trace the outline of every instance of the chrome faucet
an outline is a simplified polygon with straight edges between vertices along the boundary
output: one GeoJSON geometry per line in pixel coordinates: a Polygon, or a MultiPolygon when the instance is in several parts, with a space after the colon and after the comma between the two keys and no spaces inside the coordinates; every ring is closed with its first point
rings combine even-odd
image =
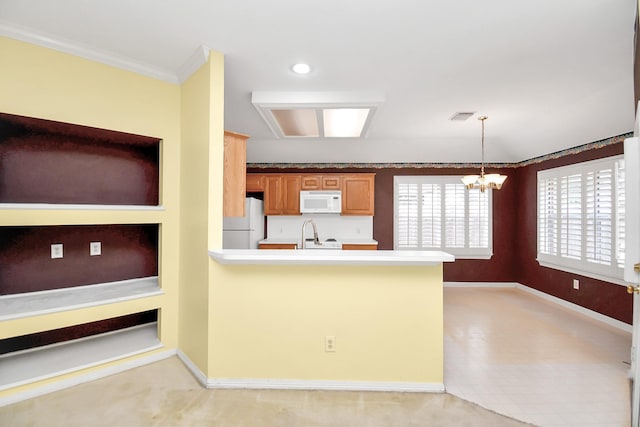
{"type": "Polygon", "coordinates": [[[306,219],[308,220],[305,220],[302,226],[301,237],[301,249],[305,249],[305,238],[304,234],[305,228],[308,223],[311,223],[313,230],[313,241],[315,245],[322,245],[322,244],[319,240],[318,236],[317,229],[315,222],[311,219],[306,219]]]}

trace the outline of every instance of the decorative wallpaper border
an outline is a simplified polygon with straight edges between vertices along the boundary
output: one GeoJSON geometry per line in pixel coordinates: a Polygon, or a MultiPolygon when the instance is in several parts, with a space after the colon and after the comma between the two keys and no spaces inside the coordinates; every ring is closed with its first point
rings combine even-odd
{"type": "MultiPolygon", "coordinates": [[[[476,168],[482,165],[479,163],[247,163],[247,168],[266,169],[300,169],[323,168],[348,169],[391,169],[395,168],[399,169],[408,168],[461,168],[476,168]]],[[[599,149],[604,147],[622,142],[627,138],[632,137],[633,133],[628,133],[604,139],[572,148],[556,152],[515,163],[485,163],[485,167],[496,168],[516,168],[538,163],[580,153],[588,150],[599,149]]]]}

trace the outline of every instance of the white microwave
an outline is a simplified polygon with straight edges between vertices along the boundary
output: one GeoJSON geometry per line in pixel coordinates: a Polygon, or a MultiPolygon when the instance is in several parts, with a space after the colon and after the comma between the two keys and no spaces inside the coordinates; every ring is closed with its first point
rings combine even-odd
{"type": "Polygon", "coordinates": [[[300,191],[300,213],[341,213],[342,205],[342,195],[341,191],[300,191]]]}

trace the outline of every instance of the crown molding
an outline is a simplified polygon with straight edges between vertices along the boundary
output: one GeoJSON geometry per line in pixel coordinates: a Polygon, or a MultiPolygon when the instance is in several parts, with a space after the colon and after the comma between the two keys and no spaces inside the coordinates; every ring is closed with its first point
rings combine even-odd
{"type": "Polygon", "coordinates": [[[177,76],[179,83],[183,83],[185,81],[203,65],[208,61],[210,49],[204,45],[200,45],[195,51],[183,64],[177,71],[177,76]]]}
{"type": "Polygon", "coordinates": [[[102,51],[48,34],[28,28],[19,26],[0,20],[0,36],[6,37],[48,48],[125,70],[157,79],[176,84],[180,83],[177,74],[168,70],[154,67],[127,57],[117,55],[106,51],[102,51]]]}

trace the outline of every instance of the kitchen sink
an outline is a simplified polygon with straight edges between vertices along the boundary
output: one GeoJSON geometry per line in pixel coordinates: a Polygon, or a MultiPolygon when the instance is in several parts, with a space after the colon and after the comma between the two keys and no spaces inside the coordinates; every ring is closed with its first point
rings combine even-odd
{"type": "Polygon", "coordinates": [[[305,249],[342,249],[342,242],[337,241],[334,239],[329,239],[322,241],[320,245],[314,243],[313,239],[306,239],[305,244],[305,249]]]}

